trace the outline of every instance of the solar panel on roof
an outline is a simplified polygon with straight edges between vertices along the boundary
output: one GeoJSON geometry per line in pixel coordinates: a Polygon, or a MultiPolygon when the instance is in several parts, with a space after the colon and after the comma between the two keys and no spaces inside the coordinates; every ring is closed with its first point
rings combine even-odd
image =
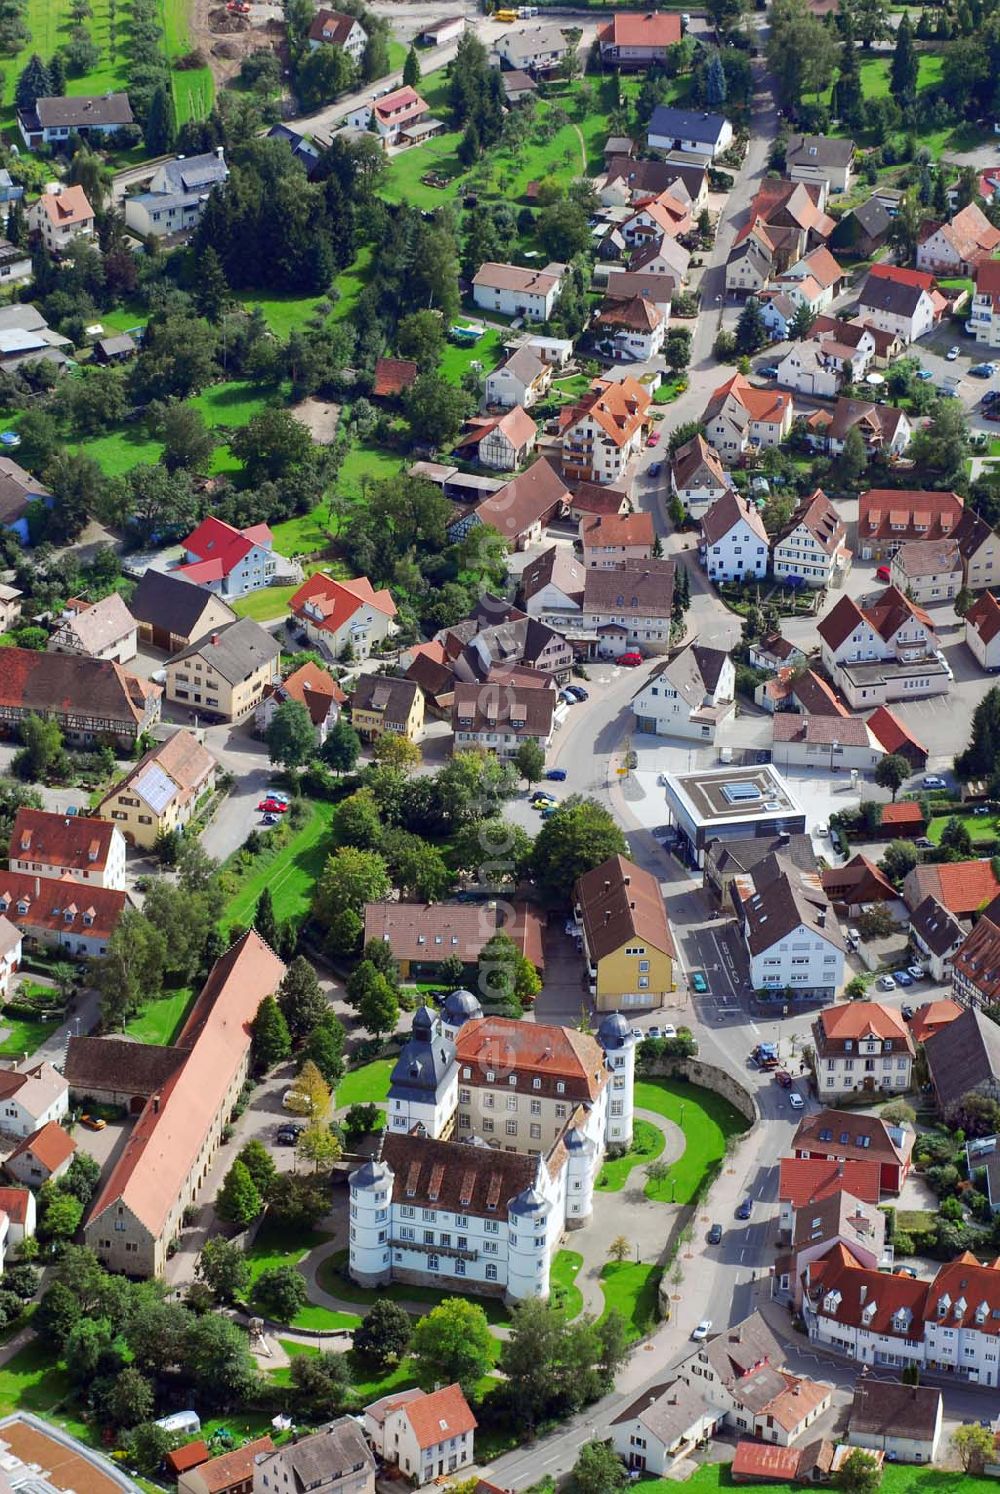
{"type": "Polygon", "coordinates": [[[136,780],[136,787],[146,801],[156,813],[161,813],[176,793],[176,785],[162,767],[155,763],[151,763],[136,780]]]}
{"type": "Polygon", "coordinates": [[[758,800],[762,797],[760,788],[755,784],[749,781],[736,781],[722,786],[722,794],[730,804],[749,802],[758,800]]]}

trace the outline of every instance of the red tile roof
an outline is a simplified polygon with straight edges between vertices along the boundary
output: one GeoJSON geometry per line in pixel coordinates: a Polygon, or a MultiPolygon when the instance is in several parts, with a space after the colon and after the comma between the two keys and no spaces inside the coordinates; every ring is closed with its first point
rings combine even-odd
{"type": "Polygon", "coordinates": [[[962,497],[951,491],[896,490],[874,489],[860,494],[858,528],[859,539],[875,538],[896,541],[909,540],[928,540],[946,537],[954,532],[962,516],[964,507],[962,497]]]}
{"type": "Polygon", "coordinates": [[[747,411],[751,419],[761,423],[781,424],[791,404],[791,395],[775,389],[760,389],[752,386],[744,376],[737,373],[714,391],[705,413],[705,420],[711,420],[730,395],[747,411]]]}
{"type": "Polygon", "coordinates": [[[825,1158],[791,1158],[781,1158],[779,1165],[779,1202],[787,1202],[796,1210],[812,1203],[818,1203],[842,1190],[864,1203],[877,1204],[880,1198],[880,1163],[874,1159],[837,1161],[825,1158]]]}
{"type": "Polygon", "coordinates": [[[18,810],[10,837],[9,854],[11,859],[31,861],[41,865],[58,866],[68,871],[103,871],[106,865],[115,827],[111,822],[86,816],[70,816],[23,807],[18,810]]]}
{"type": "Polygon", "coordinates": [[[948,1025],[962,1014],[963,1008],[950,997],[925,1003],[918,1007],[910,1024],[910,1032],[915,1043],[924,1043],[927,1038],[948,1025]]]}
{"type": "Polygon", "coordinates": [[[928,895],[932,895],[946,908],[958,917],[965,917],[975,912],[1000,893],[1000,885],[991,858],[978,858],[961,862],[918,866],[907,875],[904,891],[909,904],[913,909],[928,895]]]}
{"type": "Polygon", "coordinates": [[[202,1440],[195,1440],[166,1454],[164,1461],[171,1472],[176,1476],[209,1461],[210,1453],[207,1444],[202,1440]]]}
{"type": "Polygon", "coordinates": [[[273,535],[266,524],[256,525],[242,531],[213,516],[207,516],[182,544],[186,552],[195,556],[196,560],[177,567],[175,573],[203,583],[227,576],[256,545],[269,549],[273,546],[273,535]]]}
{"type": "Polygon", "coordinates": [[[905,747],[912,748],[926,760],[928,750],[915,737],[905,724],[885,705],[877,708],[867,720],[866,725],[889,754],[899,753],[905,747]]]}
{"type": "Polygon", "coordinates": [[[924,290],[929,293],[934,287],[934,275],[889,264],[873,264],[869,272],[870,276],[880,279],[886,279],[924,290]]]}
{"type": "Polygon", "coordinates": [[[264,1436],[245,1444],[240,1448],[209,1460],[199,1466],[198,1476],[205,1484],[210,1494],[223,1494],[227,1490],[252,1481],[255,1462],[258,1455],[275,1451],[275,1446],[270,1436],[264,1436]]]}
{"type": "Polygon", "coordinates": [[[580,520],[579,531],[580,541],[584,551],[598,546],[633,547],[644,547],[651,550],[655,539],[652,513],[639,512],[626,515],[613,514],[593,515],[580,520]]]}
{"type": "Polygon", "coordinates": [[[407,85],[400,88],[374,102],[373,109],[374,114],[384,121],[397,122],[409,122],[414,117],[427,111],[429,107],[415,89],[407,85]]]}
{"type": "Polygon", "coordinates": [[[8,1217],[11,1223],[22,1225],[26,1224],[29,1200],[32,1196],[27,1188],[12,1187],[0,1187],[0,1208],[8,1217]]]}
{"type": "Polygon", "coordinates": [[[55,1120],[48,1122],[21,1141],[9,1155],[8,1162],[30,1151],[50,1173],[54,1172],[66,1161],[72,1157],[76,1150],[76,1144],[72,1138],[55,1120]]]}
{"type": "Polygon", "coordinates": [[[885,1040],[901,1040],[909,1047],[909,1038],[907,1026],[898,1012],[878,1002],[851,1002],[825,1008],[819,1013],[818,1022],[826,1039],[832,1042],[854,1041],[865,1038],[873,1037],[885,1040]]]}
{"type": "Polygon", "coordinates": [[[419,1447],[424,1450],[462,1434],[474,1431],[478,1424],[458,1384],[453,1384],[404,1403],[403,1413],[413,1429],[419,1447]]]}
{"type": "Polygon", "coordinates": [[[370,607],[392,618],[396,615],[396,606],[388,590],[375,591],[366,576],[345,582],[336,580],[322,572],[317,572],[305,581],[289,600],[289,609],[295,614],[308,620],[313,626],[336,634],[361,608],[370,607]],[[307,602],[311,610],[306,612],[307,602]],[[318,610],[319,616],[312,615],[318,610]]]}
{"type": "Polygon", "coordinates": [[[57,878],[0,869],[0,913],[22,931],[68,932],[82,938],[107,940],[114,930],[122,914],[131,901],[126,892],[78,882],[67,875],[57,878]]]}
{"type": "MultiPolygon", "coordinates": [[[[987,590],[981,594],[965,615],[966,624],[973,627],[984,644],[989,644],[1000,632],[1000,602],[987,590]]],[[[996,261],[998,268],[1000,268],[1000,261],[996,261]]]]}
{"type": "Polygon", "coordinates": [[[922,827],[925,823],[920,804],[914,801],[901,801],[893,804],[886,804],[882,805],[881,825],[922,827]]]}
{"type": "Polygon", "coordinates": [[[741,1440],[737,1445],[731,1467],[732,1479],[790,1481],[795,1478],[800,1460],[800,1449],[793,1447],[785,1447],[745,1440],[741,1440]]]}
{"type": "Polygon", "coordinates": [[[390,397],[400,395],[414,383],[418,375],[418,366],[414,361],[380,356],[376,361],[372,394],[377,397],[390,397]]]}
{"type": "Polygon", "coordinates": [[[598,30],[598,38],[603,46],[655,47],[660,48],[671,46],[681,42],[682,33],[680,16],[675,13],[647,12],[643,14],[631,13],[619,13],[598,30]]]}

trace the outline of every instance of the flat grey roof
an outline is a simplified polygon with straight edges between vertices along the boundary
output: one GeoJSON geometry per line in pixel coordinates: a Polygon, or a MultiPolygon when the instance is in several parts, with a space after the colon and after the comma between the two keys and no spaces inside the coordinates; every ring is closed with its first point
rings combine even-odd
{"type": "Polygon", "coordinates": [[[667,790],[692,818],[702,824],[749,821],[776,815],[795,815],[803,812],[781,775],[772,765],[764,764],[677,775],[667,773],[667,790]]]}

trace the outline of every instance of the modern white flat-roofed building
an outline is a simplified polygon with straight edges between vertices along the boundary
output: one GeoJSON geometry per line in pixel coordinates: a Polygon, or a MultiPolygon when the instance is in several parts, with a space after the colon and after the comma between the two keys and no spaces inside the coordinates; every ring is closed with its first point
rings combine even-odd
{"type": "Polygon", "coordinates": [[[681,774],[665,773],[665,794],[668,822],[675,830],[681,846],[692,864],[703,867],[705,848],[712,839],[731,840],[786,834],[800,834],[805,832],[805,814],[783,777],[771,765],[723,768],[681,774]]]}

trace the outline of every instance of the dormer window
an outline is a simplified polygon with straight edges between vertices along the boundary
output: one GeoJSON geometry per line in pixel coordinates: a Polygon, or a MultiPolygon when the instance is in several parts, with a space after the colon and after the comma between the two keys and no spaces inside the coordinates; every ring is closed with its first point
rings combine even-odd
{"type": "Polygon", "coordinates": [[[837,1290],[833,1290],[825,1296],[823,1304],[823,1309],[825,1313],[832,1315],[836,1315],[842,1299],[841,1293],[837,1290]]]}
{"type": "Polygon", "coordinates": [[[940,1319],[946,1316],[951,1306],[951,1300],[949,1294],[945,1293],[937,1302],[937,1314],[940,1319]]]}
{"type": "Polygon", "coordinates": [[[853,1040],[847,1039],[844,1044],[845,1050],[848,1052],[853,1051],[853,1040]]]}

